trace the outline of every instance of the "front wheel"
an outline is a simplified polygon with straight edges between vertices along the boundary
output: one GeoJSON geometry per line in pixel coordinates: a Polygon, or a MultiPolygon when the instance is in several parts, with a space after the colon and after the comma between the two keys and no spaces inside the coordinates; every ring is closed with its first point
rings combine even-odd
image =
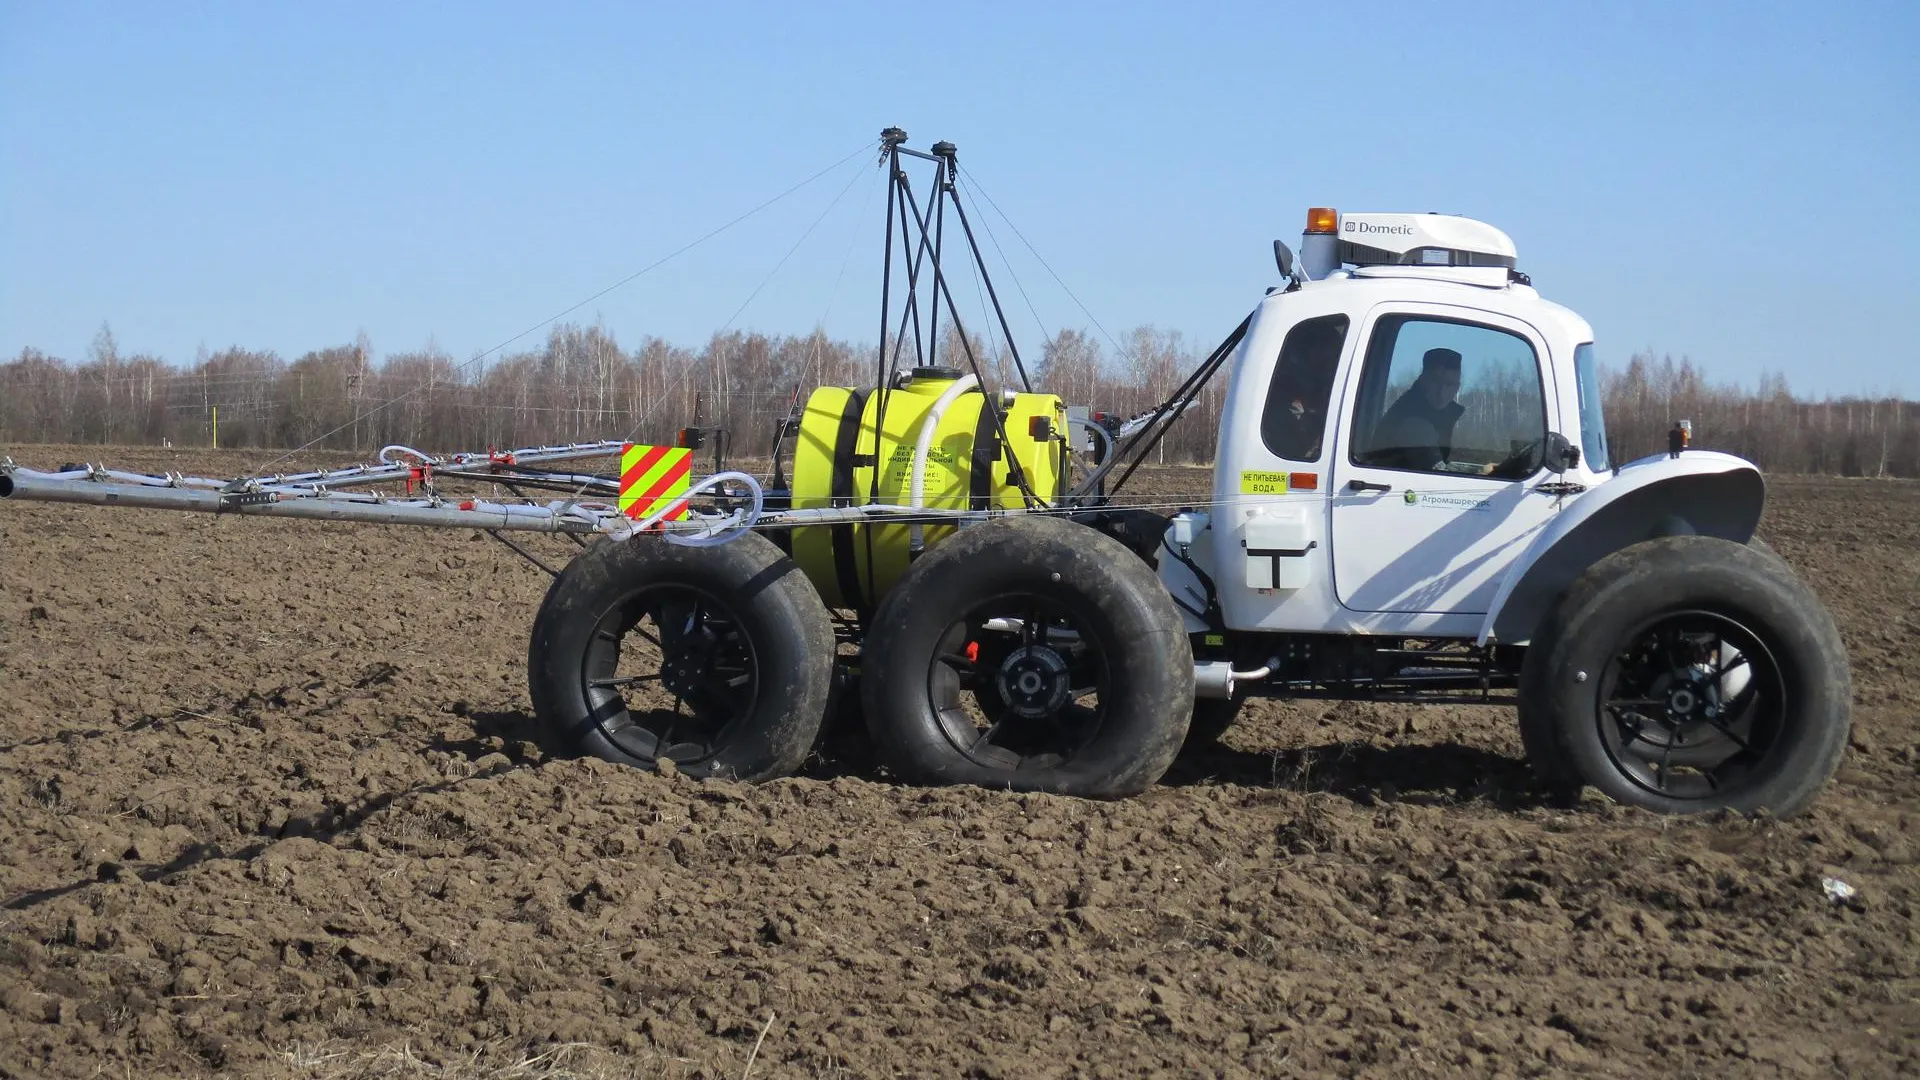
{"type": "Polygon", "coordinates": [[[618,763],[652,766],[665,758],[690,775],[762,780],[795,771],[812,747],[827,711],[834,652],[833,628],[820,598],[798,567],[763,536],[751,533],[715,547],[676,547],[655,536],[596,543],[578,556],[554,582],[536,618],[529,648],[529,687],[537,718],[588,753],[618,763]]]}
{"type": "Polygon", "coordinates": [[[1116,541],[1083,525],[1037,516],[1015,516],[967,527],[919,560],[882,603],[866,634],[862,693],[867,720],[877,749],[909,780],[1101,797],[1135,794],[1156,782],[1174,760],[1187,729],[1194,693],[1191,647],[1171,600],[1149,567],[1116,541]]]}
{"type": "Polygon", "coordinates": [[[1805,809],[1836,770],[1849,734],[1850,681],[1843,645],[1829,615],[1782,561],[1751,548],[1711,537],[1679,536],[1640,543],[1600,560],[1576,581],[1537,631],[1522,672],[1522,722],[1532,741],[1529,755],[1555,763],[1547,781],[1566,790],[1583,782],[1622,802],[1670,813],[1694,813],[1723,808],[1791,815],[1805,809]]]}

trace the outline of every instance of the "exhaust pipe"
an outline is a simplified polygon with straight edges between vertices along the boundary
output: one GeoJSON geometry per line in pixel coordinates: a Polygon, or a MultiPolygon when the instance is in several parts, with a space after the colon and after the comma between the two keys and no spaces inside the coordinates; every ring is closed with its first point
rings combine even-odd
{"type": "Polygon", "coordinates": [[[1196,698],[1232,699],[1234,683],[1257,681],[1268,678],[1281,662],[1277,656],[1268,661],[1266,666],[1249,670],[1234,670],[1230,661],[1203,661],[1195,663],[1196,698]]]}

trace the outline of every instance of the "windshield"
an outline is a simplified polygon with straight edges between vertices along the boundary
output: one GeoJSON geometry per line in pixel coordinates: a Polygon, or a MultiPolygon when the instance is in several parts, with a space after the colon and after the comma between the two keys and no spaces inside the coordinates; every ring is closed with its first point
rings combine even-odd
{"type": "Polygon", "coordinates": [[[1610,465],[1598,372],[1592,343],[1577,345],[1574,356],[1580,417],[1582,457],[1587,468],[1596,472],[1608,469],[1610,465]]]}

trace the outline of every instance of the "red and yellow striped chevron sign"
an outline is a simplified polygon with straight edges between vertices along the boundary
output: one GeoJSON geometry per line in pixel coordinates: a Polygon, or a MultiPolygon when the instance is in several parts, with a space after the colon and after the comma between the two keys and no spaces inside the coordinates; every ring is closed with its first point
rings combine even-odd
{"type": "MultiPolygon", "coordinates": [[[[662,501],[683,495],[689,490],[692,450],[683,448],[627,444],[623,449],[618,504],[622,512],[631,519],[638,520],[652,513],[662,505],[662,501]]],[[[665,520],[680,520],[688,513],[687,501],[682,500],[665,515],[665,520]]]]}

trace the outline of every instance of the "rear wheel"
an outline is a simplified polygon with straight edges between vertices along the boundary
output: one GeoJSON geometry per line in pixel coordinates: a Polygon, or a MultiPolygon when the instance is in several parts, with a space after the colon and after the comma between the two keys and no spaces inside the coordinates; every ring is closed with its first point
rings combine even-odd
{"type": "Polygon", "coordinates": [[[806,577],[768,539],[750,533],[717,547],[679,547],[652,536],[597,544],[580,554],[554,583],[536,618],[529,650],[529,688],[538,719],[594,756],[647,767],[666,757],[688,774],[758,780],[792,772],[812,747],[827,709],[834,640],[826,610],[806,577]]]}
{"type": "Polygon", "coordinates": [[[1722,808],[1787,815],[1804,810],[1836,769],[1848,737],[1850,686],[1844,649],[1828,614],[1778,557],[1713,537],[1683,536],[1645,542],[1606,557],[1577,580],[1536,633],[1522,673],[1522,724],[1531,759],[1564,794],[1588,783],[1620,801],[1665,812],[1690,813],[1722,808]]]}
{"type": "Polygon", "coordinates": [[[1051,518],[1019,516],[968,527],[919,560],[883,602],[868,631],[863,662],[863,696],[867,722],[878,750],[909,780],[1103,797],[1133,794],[1159,780],[1179,750],[1193,702],[1193,668],[1189,643],[1170,600],[1151,570],[1118,542],[1083,526],[1051,518]]]}

